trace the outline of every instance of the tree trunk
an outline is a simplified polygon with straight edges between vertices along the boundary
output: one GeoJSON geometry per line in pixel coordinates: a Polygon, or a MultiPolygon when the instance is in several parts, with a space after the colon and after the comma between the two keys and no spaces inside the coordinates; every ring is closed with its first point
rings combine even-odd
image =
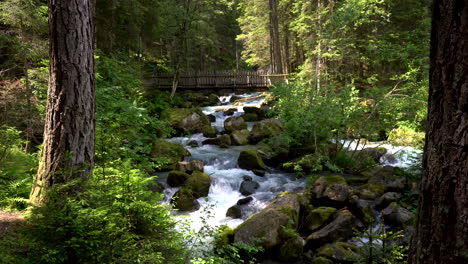
{"type": "Polygon", "coordinates": [[[272,73],[283,73],[282,61],[281,50],[280,42],[279,29],[277,14],[277,4],[276,0],[269,0],[269,6],[270,10],[269,14],[270,22],[270,43],[271,63],[272,73]]]}
{"type": "Polygon", "coordinates": [[[468,263],[468,66],[468,0],[435,0],[433,8],[433,20],[431,40],[431,57],[429,103],[429,119],[426,138],[425,152],[423,161],[424,175],[421,184],[421,196],[419,201],[418,218],[415,233],[412,240],[409,262],[414,264],[427,263],[435,264],[442,263],[468,263]]]}
{"type": "Polygon", "coordinates": [[[43,149],[38,173],[35,179],[31,194],[31,203],[40,204],[47,198],[47,190],[54,185],[68,182],[75,179],[87,179],[91,177],[94,160],[95,118],[95,87],[93,47],[93,36],[94,32],[92,19],[93,11],[92,0],[49,0],[49,32],[50,44],[49,48],[50,62],[48,96],[43,149]]]}

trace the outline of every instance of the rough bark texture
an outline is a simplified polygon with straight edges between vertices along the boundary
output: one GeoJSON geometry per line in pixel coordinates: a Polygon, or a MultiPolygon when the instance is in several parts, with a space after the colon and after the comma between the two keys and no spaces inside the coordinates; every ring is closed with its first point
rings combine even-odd
{"type": "Polygon", "coordinates": [[[270,47],[271,61],[272,73],[283,73],[282,59],[281,52],[281,46],[280,42],[279,29],[277,11],[277,0],[269,0],[269,6],[270,10],[269,14],[270,22],[270,47]]]}
{"type": "Polygon", "coordinates": [[[434,0],[433,23],[431,41],[431,58],[429,108],[429,124],[427,130],[425,153],[423,164],[424,168],[424,175],[421,185],[421,194],[416,231],[413,237],[409,263],[429,263],[433,264],[442,263],[468,263],[468,0],[434,0]]]}
{"type": "Polygon", "coordinates": [[[95,110],[95,86],[93,48],[93,25],[92,21],[93,9],[92,0],[49,0],[48,5],[49,9],[50,65],[47,109],[45,126],[43,150],[39,167],[38,173],[35,179],[31,194],[31,202],[39,204],[44,200],[48,189],[55,184],[64,183],[77,178],[90,178],[94,160],[95,110]]]}

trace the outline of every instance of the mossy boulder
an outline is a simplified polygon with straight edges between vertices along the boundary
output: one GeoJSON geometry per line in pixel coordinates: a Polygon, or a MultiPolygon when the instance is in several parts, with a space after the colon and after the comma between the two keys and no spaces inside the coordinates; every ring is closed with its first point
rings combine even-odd
{"type": "Polygon", "coordinates": [[[268,138],[274,135],[278,134],[282,132],[282,126],[280,121],[278,120],[271,119],[267,119],[254,124],[249,136],[249,139],[251,143],[255,144],[259,142],[264,139],[268,138]]]}
{"type": "Polygon", "coordinates": [[[333,264],[335,263],[331,260],[324,257],[317,257],[312,260],[312,264],[333,264]]]}
{"type": "Polygon", "coordinates": [[[192,192],[189,188],[182,187],[182,188],[177,191],[171,199],[171,203],[173,207],[173,208],[177,209],[181,211],[185,211],[190,212],[198,210],[200,207],[200,205],[196,199],[192,192]]]}
{"type": "Polygon", "coordinates": [[[376,210],[381,210],[381,209],[385,208],[392,203],[398,201],[401,197],[402,196],[398,193],[394,192],[388,192],[386,193],[385,193],[380,197],[376,200],[375,205],[376,210]]]}
{"type": "Polygon", "coordinates": [[[174,171],[176,170],[169,172],[169,174],[167,178],[167,182],[169,186],[174,187],[179,187],[183,185],[187,180],[190,176],[190,175],[184,172],[180,171],[174,171]]]}
{"type": "Polygon", "coordinates": [[[256,192],[256,191],[260,186],[258,182],[250,180],[250,181],[245,180],[241,183],[239,191],[242,195],[250,195],[256,192]]]}
{"type": "Polygon", "coordinates": [[[233,116],[235,117],[230,117],[225,120],[224,123],[224,127],[225,131],[230,132],[234,132],[232,131],[246,129],[247,127],[247,125],[242,117],[238,116],[233,116]]]}
{"type": "Polygon", "coordinates": [[[158,139],[152,145],[151,157],[158,160],[159,165],[161,165],[160,169],[167,170],[174,169],[178,161],[183,161],[184,157],[191,156],[190,152],[181,145],[170,142],[164,140],[158,139]]]}
{"type": "Polygon", "coordinates": [[[218,133],[216,129],[210,125],[206,125],[204,126],[203,126],[202,130],[203,136],[211,138],[214,137],[216,137],[217,133],[218,133]]]}
{"type": "Polygon", "coordinates": [[[231,141],[233,145],[245,145],[249,144],[249,139],[248,139],[250,131],[247,130],[247,129],[244,129],[240,130],[236,130],[231,133],[231,141]]]}
{"type": "Polygon", "coordinates": [[[242,116],[243,118],[246,122],[250,122],[259,121],[259,118],[257,114],[253,113],[247,113],[242,116]]]}
{"type": "Polygon", "coordinates": [[[197,198],[209,196],[208,195],[211,183],[211,179],[208,174],[198,171],[194,171],[192,174],[186,181],[183,188],[186,188],[192,191],[193,196],[197,198]]]}
{"type": "Polygon", "coordinates": [[[296,236],[296,237],[290,239],[281,244],[278,255],[278,259],[282,262],[289,263],[291,263],[300,259],[303,253],[305,244],[305,240],[301,237],[300,236],[296,236]]]}
{"type": "Polygon", "coordinates": [[[413,213],[412,213],[408,210],[400,206],[396,203],[394,202],[387,206],[382,212],[382,214],[385,224],[389,225],[395,228],[399,228],[403,227],[408,224],[414,217],[413,213]]]}
{"type": "Polygon", "coordinates": [[[217,145],[223,148],[228,148],[232,143],[231,138],[230,136],[225,134],[216,138],[211,139],[207,139],[202,142],[203,145],[208,144],[213,145],[217,145]]]}
{"type": "Polygon", "coordinates": [[[214,243],[215,248],[220,249],[228,245],[233,242],[234,233],[234,229],[227,226],[228,225],[224,225],[219,228],[218,232],[215,236],[214,243]]]}
{"type": "Polygon", "coordinates": [[[180,134],[203,133],[203,126],[210,125],[210,121],[208,119],[202,111],[198,109],[184,108],[172,108],[165,112],[165,113],[162,117],[163,119],[168,120],[171,125],[175,130],[180,134]]]}
{"type": "Polygon", "coordinates": [[[355,217],[349,210],[345,209],[341,209],[335,213],[334,220],[322,228],[308,236],[306,240],[308,245],[312,248],[316,248],[324,244],[329,243],[340,241],[345,241],[353,236],[355,224],[355,217]]]}
{"type": "Polygon", "coordinates": [[[284,135],[278,134],[270,137],[261,141],[261,142],[257,144],[258,150],[264,160],[268,163],[275,165],[286,160],[289,160],[290,144],[290,139],[284,135]]]}
{"type": "Polygon", "coordinates": [[[374,148],[367,148],[363,149],[357,153],[357,154],[360,159],[364,159],[371,158],[374,162],[379,163],[381,157],[385,155],[387,153],[387,149],[383,147],[376,147],[374,148]]]}
{"type": "Polygon", "coordinates": [[[321,257],[325,257],[339,261],[345,261],[354,256],[357,256],[357,252],[359,251],[359,247],[353,244],[344,242],[335,242],[337,243],[329,244],[325,245],[320,248],[319,249],[317,255],[321,257]]]}
{"type": "Polygon", "coordinates": [[[321,200],[324,203],[330,202],[333,203],[342,203],[346,201],[352,192],[351,187],[347,185],[346,181],[343,177],[338,175],[333,176],[322,176],[315,181],[310,191],[312,200],[313,199],[321,200]]]}
{"type": "Polygon", "coordinates": [[[292,228],[297,228],[298,224],[300,206],[299,195],[290,193],[285,193],[280,195],[271,203],[267,207],[255,214],[251,216],[234,230],[234,242],[240,242],[262,246],[267,250],[275,246],[280,245],[283,241],[281,237],[283,226],[289,226],[292,228]]]}
{"type": "Polygon", "coordinates": [[[382,183],[374,181],[369,181],[368,183],[357,188],[357,193],[360,198],[366,200],[372,200],[376,199],[384,194],[385,189],[382,183]]]}
{"type": "Polygon", "coordinates": [[[330,207],[319,207],[319,208],[311,210],[307,216],[306,217],[303,224],[308,231],[312,232],[319,228],[320,227],[330,219],[337,210],[336,208],[330,207]]]}
{"type": "Polygon", "coordinates": [[[242,210],[241,206],[236,204],[236,205],[233,206],[229,208],[228,209],[226,213],[226,217],[230,217],[234,219],[238,219],[242,217],[242,210]]]}
{"type": "Polygon", "coordinates": [[[257,169],[262,170],[266,170],[268,169],[266,165],[264,163],[258,151],[254,149],[244,149],[240,154],[238,160],[238,164],[240,168],[247,170],[252,170],[257,169]]]}

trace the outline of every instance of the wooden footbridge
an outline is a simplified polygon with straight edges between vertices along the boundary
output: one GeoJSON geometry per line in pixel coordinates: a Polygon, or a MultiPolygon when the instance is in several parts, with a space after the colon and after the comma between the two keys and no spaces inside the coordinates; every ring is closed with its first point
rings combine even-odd
{"type": "Polygon", "coordinates": [[[145,77],[145,86],[152,89],[172,89],[175,84],[177,87],[177,91],[186,90],[220,90],[236,92],[237,91],[264,91],[276,83],[288,83],[287,74],[274,74],[258,71],[198,71],[194,72],[181,72],[176,79],[174,73],[160,73],[145,77]]]}

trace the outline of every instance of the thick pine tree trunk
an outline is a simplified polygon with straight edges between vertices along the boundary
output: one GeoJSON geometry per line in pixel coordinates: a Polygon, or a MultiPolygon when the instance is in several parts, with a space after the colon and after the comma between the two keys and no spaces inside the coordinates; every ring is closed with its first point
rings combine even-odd
{"type": "Polygon", "coordinates": [[[429,108],[429,124],[427,130],[425,152],[423,164],[424,168],[416,229],[412,242],[409,262],[415,264],[426,263],[430,264],[468,263],[468,0],[435,0],[434,4],[431,43],[431,58],[429,108]]]}
{"type": "Polygon", "coordinates": [[[54,185],[68,182],[77,178],[88,179],[91,175],[94,162],[95,116],[95,87],[93,47],[93,0],[48,0],[49,10],[50,66],[47,108],[43,149],[38,173],[35,179],[31,194],[31,203],[40,204],[46,199],[48,189],[54,185]]]}
{"type": "Polygon", "coordinates": [[[282,59],[281,52],[281,48],[279,32],[279,26],[277,12],[277,0],[269,0],[269,6],[270,10],[269,14],[270,24],[270,42],[271,64],[273,73],[283,73],[282,59]]]}

